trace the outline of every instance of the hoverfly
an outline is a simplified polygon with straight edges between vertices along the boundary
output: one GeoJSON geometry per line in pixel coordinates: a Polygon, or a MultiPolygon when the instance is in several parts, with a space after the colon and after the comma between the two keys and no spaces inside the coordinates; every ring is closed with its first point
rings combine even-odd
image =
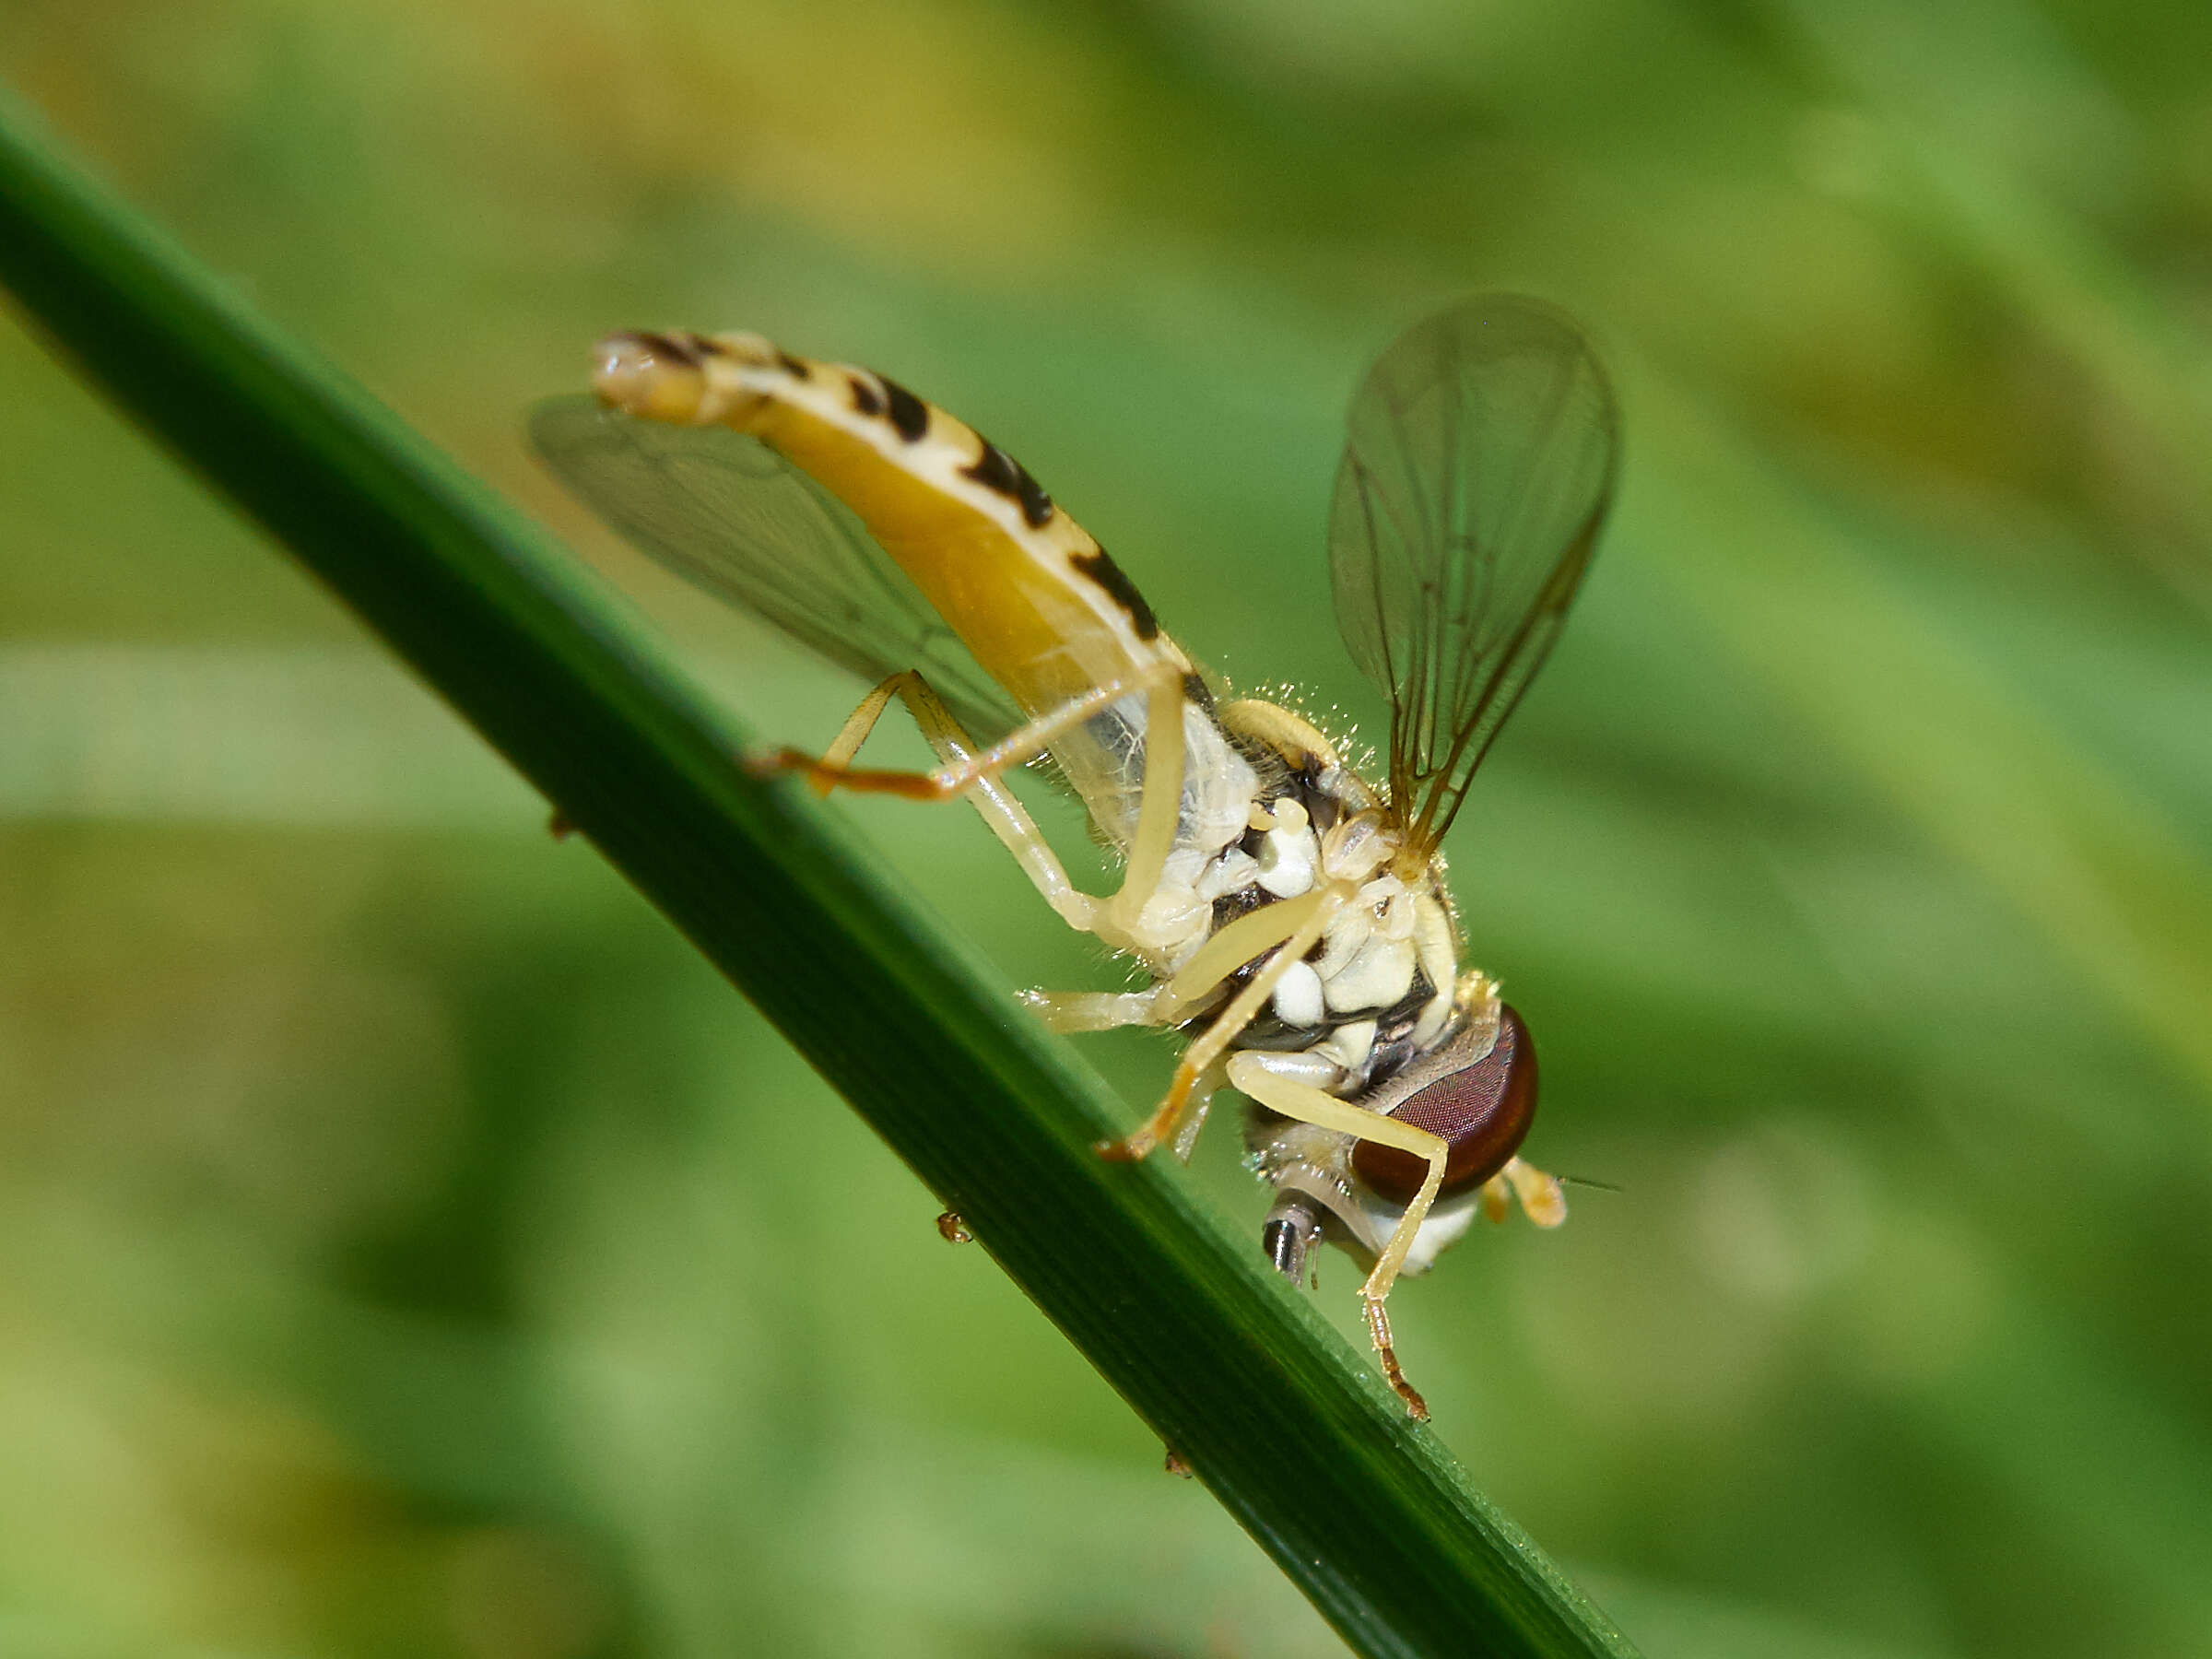
{"type": "Polygon", "coordinates": [[[781,750],[767,764],[830,786],[971,802],[1060,918],[1135,960],[1150,978],[1137,992],[1030,993],[1029,1003],[1055,1030],[1169,1027],[1189,1038],[1168,1091],[1147,1121],[1100,1154],[1133,1160],[1168,1145],[1187,1159],[1213,1093],[1225,1083],[1249,1099],[1248,1160],[1277,1194],[1262,1229],[1264,1252],[1295,1283],[1324,1239],[1370,1266],[1359,1294],[1382,1371],[1417,1418],[1427,1410],[1395,1358],[1384,1302],[1396,1277],[1422,1271],[1483,1212],[1502,1220],[1514,1198],[1540,1227],[1565,1218],[1559,1184],[1516,1155],[1535,1107],[1535,1061],[1526,1028],[1489,977],[1460,969],[1460,932],[1440,848],[1476,770],[1548,652],[1590,559],[1613,492],[1619,421],[1605,369],[1567,317],[1530,299],[1489,294],[1456,302],[1405,333],[1371,369],[1354,397],[1327,529],[1335,609],[1350,655],[1392,701],[1386,776],[1370,780],[1307,718],[1277,701],[1222,696],[1169,636],[1123,570],[1005,451],[882,374],[788,355],[756,335],[620,333],[598,346],[593,396],[554,400],[533,417],[535,444],[556,474],[614,526],[665,565],[877,684],[822,757],[781,750]],[[1004,779],[1010,767],[1046,759],[1124,862],[1116,892],[1080,892],[1004,779]],[[907,706],[941,762],[929,773],[858,769],[853,756],[893,697],[907,706]]]}

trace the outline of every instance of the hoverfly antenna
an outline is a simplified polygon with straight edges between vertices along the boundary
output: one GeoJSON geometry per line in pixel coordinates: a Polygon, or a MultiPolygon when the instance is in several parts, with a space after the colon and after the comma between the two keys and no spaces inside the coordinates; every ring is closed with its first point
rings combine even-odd
{"type": "Polygon", "coordinates": [[[1268,1214],[1261,1231],[1262,1248],[1274,1266],[1294,1284],[1302,1282],[1309,1249],[1320,1238],[1320,1218],[1311,1200],[1302,1194],[1289,1193],[1282,1196],[1268,1214]]]}
{"type": "Polygon", "coordinates": [[[1624,1194],[1627,1190],[1623,1185],[1595,1178],[1562,1174],[1556,1178],[1562,1185],[1578,1187],[1618,1194],[1624,1194]]]}

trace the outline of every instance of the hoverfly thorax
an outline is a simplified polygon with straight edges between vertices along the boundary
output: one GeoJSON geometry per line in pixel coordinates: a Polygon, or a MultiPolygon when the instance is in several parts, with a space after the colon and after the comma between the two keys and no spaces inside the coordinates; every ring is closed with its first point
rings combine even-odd
{"type": "Polygon", "coordinates": [[[1028,1004],[1057,1030],[1159,1026],[1188,1037],[1169,1092],[1143,1126],[1100,1152],[1133,1159],[1168,1144],[1185,1153],[1224,1084],[1247,1097],[1250,1163],[1275,1190],[1261,1244],[1283,1273],[1302,1278],[1315,1241],[1337,1242],[1369,1267],[1360,1293],[1384,1371],[1414,1411],[1426,1411],[1398,1369],[1382,1302],[1399,1274],[1422,1270],[1482,1212],[1501,1219],[1513,1200],[1544,1226],[1564,1218],[1557,1183],[1517,1157],[1534,1114],[1537,1073],[1526,1027],[1483,973],[1461,970],[1461,924],[1444,883],[1441,843],[1478,765],[1546,656],[1586,567],[1611,497],[1618,423],[1606,375],[1575,326],[1547,305],[1486,295],[1447,308],[1403,335],[1371,368],[1352,402],[1328,527],[1331,587],[1346,647],[1393,710],[1383,777],[1369,778],[1284,700],[1218,700],[1116,562],[1003,449],[880,373],[791,356],[757,335],[622,334],[601,344],[591,398],[545,405],[531,428],[540,452],[571,486],[653,557],[877,684],[822,757],[781,749],[759,763],[835,786],[971,802],[1060,917],[1133,959],[1150,982],[1134,992],[1030,993],[1028,1004]],[[1079,892],[1005,778],[1045,755],[1124,864],[1117,892],[1079,892]],[[868,771],[852,760],[894,697],[910,710],[941,762],[929,773],[868,771]]]}

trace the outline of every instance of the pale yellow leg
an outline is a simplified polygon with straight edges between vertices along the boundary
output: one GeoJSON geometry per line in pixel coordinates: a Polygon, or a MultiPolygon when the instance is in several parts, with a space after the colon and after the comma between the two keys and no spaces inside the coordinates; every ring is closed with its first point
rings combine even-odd
{"type": "Polygon", "coordinates": [[[1326,905],[1333,915],[1351,890],[1324,886],[1300,896],[1256,909],[1214,933],[1162,990],[1163,1000],[1173,1007],[1189,1008],[1203,1001],[1241,967],[1304,929],[1326,905]]]}
{"type": "Polygon", "coordinates": [[[1247,1050],[1230,1058],[1227,1071],[1230,1085],[1280,1115],[1415,1154],[1430,1166],[1420,1189],[1406,1209],[1359,1292],[1371,1340],[1386,1376],[1416,1418],[1428,1417],[1425,1402],[1406,1379],[1396,1358],[1384,1302],[1441,1184],[1449,1155],[1448,1143],[1433,1134],[1331,1096],[1311,1085],[1286,1078],[1270,1070],[1264,1053],[1247,1050]]]}
{"type": "Polygon", "coordinates": [[[1181,676],[1153,684],[1147,697],[1144,776],[1137,821],[1121,886],[1108,904],[1124,935],[1136,935],[1144,907],[1158,889],[1178,826],[1185,770],[1184,691],[1181,676]]]}
{"type": "MultiPolygon", "coordinates": [[[[979,781],[1024,763],[1046,750],[1056,737],[1098,715],[1132,692],[1154,690],[1152,677],[1101,685],[1029,722],[989,747],[976,748],[971,740],[958,758],[947,756],[947,764],[935,771],[854,768],[848,764],[892,694],[912,702],[906,688],[924,683],[917,673],[909,671],[891,677],[863,700],[828,752],[818,758],[787,747],[754,759],[751,769],[763,774],[799,771],[822,792],[841,788],[861,793],[887,793],[924,800],[952,799],[979,781]]],[[[1163,678],[1162,687],[1181,706],[1181,678],[1163,678]]],[[[932,691],[931,700],[947,724],[952,718],[932,691]]],[[[1163,664],[1163,677],[1171,671],[1163,664]]]]}
{"type": "MultiPolygon", "coordinates": [[[[895,695],[905,703],[917,726],[949,771],[972,767],[979,758],[978,747],[921,674],[908,670],[887,679],[872,690],[851,715],[819,761],[803,760],[801,766],[818,793],[825,794],[855,775],[848,765],[895,695]]],[[[1077,890],[1033,819],[993,768],[979,771],[964,786],[965,795],[1053,910],[1073,928],[1090,932],[1098,914],[1098,901],[1077,890]]],[[[931,779],[947,773],[883,774],[931,779]]]]}
{"type": "Polygon", "coordinates": [[[1157,990],[1125,993],[1024,991],[1018,994],[1022,1003],[1039,1017],[1048,1029],[1060,1033],[1088,1033],[1135,1026],[1156,1026],[1171,1023],[1173,1016],[1162,1017],[1163,1001],[1157,990]]]}
{"type": "MultiPolygon", "coordinates": [[[[1223,1058],[1230,1044],[1265,1005],[1282,977],[1319,938],[1356,889],[1348,885],[1320,889],[1310,907],[1301,907],[1304,918],[1284,939],[1273,959],[1252,978],[1181,1057],[1170,1088],[1153,1115],[1123,1140],[1099,1143],[1097,1151],[1109,1159],[1132,1161],[1147,1156],[1173,1132],[1201,1075],[1223,1058]]],[[[1288,909],[1293,900],[1269,909],[1288,909]]]]}
{"type": "Polygon", "coordinates": [[[1197,1077],[1191,1092],[1189,1111],[1173,1142],[1174,1156],[1182,1162],[1188,1163],[1210,1110],[1213,1098],[1226,1081],[1226,1065],[1218,1062],[1197,1077]]]}
{"type": "Polygon", "coordinates": [[[1157,676],[1098,687],[1026,724],[991,747],[978,749],[920,675],[911,671],[891,677],[865,698],[822,758],[785,747],[754,763],[756,771],[800,771],[820,794],[841,788],[934,801],[968,794],[1056,912],[1081,931],[1099,932],[1102,916],[1110,913],[1124,936],[1157,889],[1179,819],[1185,751],[1182,677],[1164,663],[1157,676]],[[998,780],[1002,773],[1043,753],[1055,739],[1138,690],[1148,697],[1145,772],[1138,821],[1122,886],[1111,899],[1100,900],[1077,892],[1025,810],[998,780]],[[853,768],[850,763],[893,695],[902,699],[945,764],[935,771],[853,768]]]}
{"type": "MultiPolygon", "coordinates": [[[[836,775],[848,770],[851,761],[886,710],[892,696],[902,693],[917,724],[927,735],[930,714],[943,706],[920,673],[907,670],[889,677],[874,688],[853,711],[822,757],[809,782],[818,795],[826,797],[835,786],[836,775]]],[[[947,710],[943,710],[947,725],[957,726],[947,710]]],[[[933,741],[942,759],[947,758],[944,749],[933,741]]]]}
{"type": "Polygon", "coordinates": [[[1253,912],[1217,933],[1175,978],[1137,992],[1055,992],[1031,988],[1018,994],[1021,1001],[1052,1030],[1065,1034],[1090,1033],[1135,1026],[1166,1027],[1179,1023],[1234,970],[1289,937],[1312,916],[1325,896],[1325,888],[1253,912]]]}
{"type": "Polygon", "coordinates": [[[1179,1022],[1237,969],[1298,933],[1329,900],[1330,889],[1324,888],[1253,912],[1217,932],[1172,979],[1139,992],[1114,993],[1022,991],[1021,999],[1051,1030],[1065,1033],[1094,1032],[1138,1025],[1169,1026],[1179,1022]]]}

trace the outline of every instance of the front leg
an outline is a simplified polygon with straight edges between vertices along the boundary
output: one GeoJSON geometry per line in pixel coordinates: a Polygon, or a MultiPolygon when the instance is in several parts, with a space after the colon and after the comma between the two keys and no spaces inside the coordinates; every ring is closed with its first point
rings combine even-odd
{"type": "Polygon", "coordinates": [[[1418,1420],[1430,1416],[1424,1399],[1406,1379],[1396,1356],[1384,1304],[1421,1225],[1441,1189],[1449,1157],[1449,1144],[1436,1135],[1332,1096],[1311,1084],[1287,1077],[1269,1064],[1277,1057],[1255,1051],[1243,1051],[1229,1060],[1228,1079],[1232,1086],[1265,1108],[1283,1116],[1411,1153],[1429,1164],[1424,1181],[1394,1228],[1359,1293],[1371,1338],[1386,1378],[1418,1420]]]}

